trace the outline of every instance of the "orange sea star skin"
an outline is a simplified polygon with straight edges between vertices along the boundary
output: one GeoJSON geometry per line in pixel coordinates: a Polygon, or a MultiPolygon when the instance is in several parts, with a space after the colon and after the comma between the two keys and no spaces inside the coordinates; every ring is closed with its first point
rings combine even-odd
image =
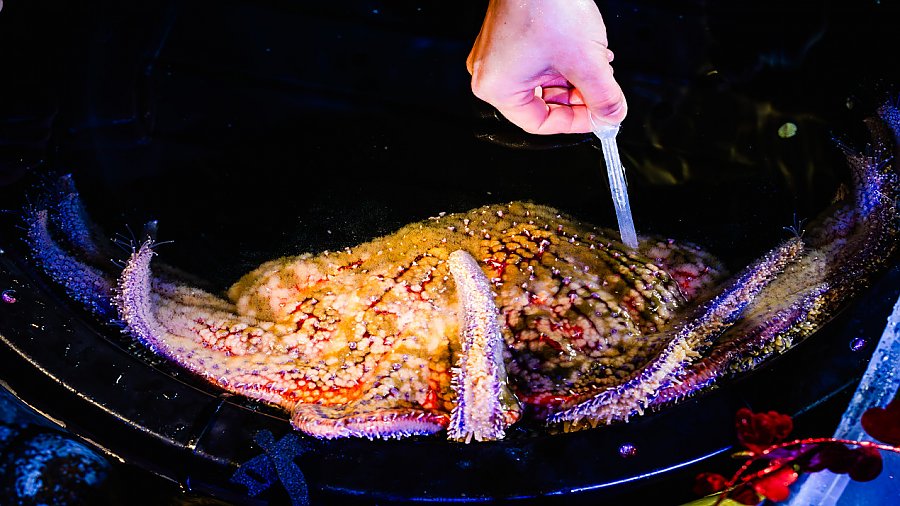
{"type": "MultiPolygon", "coordinates": [[[[269,262],[243,277],[227,293],[234,307],[230,312],[208,310],[177,296],[160,297],[151,304],[162,329],[146,330],[142,335],[171,335],[153,346],[199,373],[210,376],[210,363],[221,368],[214,379],[224,387],[292,409],[297,428],[318,435],[383,435],[375,429],[345,431],[346,421],[389,413],[391,425],[415,423],[415,429],[403,428],[401,434],[435,431],[450,423],[447,417],[459,403],[452,370],[464,348],[460,336],[461,303],[448,261],[453,252],[464,251],[476,259],[496,290],[495,300],[502,319],[511,381],[529,402],[541,402],[533,393],[557,396],[579,385],[610,381],[623,365],[641,362],[651,350],[640,336],[663,327],[685,301],[679,283],[691,294],[717,280],[722,270],[714,259],[695,248],[668,241],[645,243],[644,248],[688,275],[676,280],[647,259],[600,235],[601,231],[570,219],[549,208],[525,203],[510,203],[442,217],[407,226],[393,234],[345,251],[285,258],[269,262]],[[204,357],[211,350],[230,356],[224,360],[204,357]],[[526,367],[533,357],[543,358],[539,369],[526,367]],[[176,341],[185,343],[175,350],[164,350],[176,341]]],[[[510,393],[505,394],[509,421],[519,418],[510,393]]]]}
{"type": "Polygon", "coordinates": [[[383,353],[383,335],[412,347],[411,356],[426,356],[438,396],[448,410],[453,402],[447,369],[458,349],[459,304],[446,262],[451,251],[466,251],[479,260],[487,276],[492,279],[509,349],[512,378],[521,392],[567,390],[579,381],[596,382],[597,374],[581,379],[581,375],[599,364],[615,370],[626,361],[639,361],[646,347],[639,337],[662,328],[685,302],[684,291],[692,295],[720,278],[724,270],[714,258],[695,247],[668,241],[646,241],[640,249],[654,255],[658,263],[683,275],[673,279],[663,267],[607,238],[601,230],[577,222],[548,207],[522,203],[486,207],[407,226],[392,235],[341,252],[285,258],[269,262],[240,279],[228,292],[239,314],[296,326],[320,345],[315,355],[353,357],[353,363],[368,363],[371,371],[383,353]],[[562,372],[572,384],[556,384],[562,372]],[[528,367],[537,358],[542,367],[528,367]],[[352,321],[341,315],[356,315],[352,321]],[[364,342],[375,337],[374,345],[364,342]]]}
{"type": "Polygon", "coordinates": [[[519,418],[519,404],[505,377],[525,403],[545,404],[577,387],[615,382],[622,372],[638,366],[654,348],[642,336],[663,328],[687,300],[719,279],[724,271],[714,258],[695,247],[668,240],[646,240],[638,252],[631,252],[596,228],[582,223],[545,206],[518,202],[433,218],[401,228],[398,232],[345,251],[290,257],[267,262],[232,285],[225,300],[167,276],[149,276],[152,249],[146,244],[135,252],[121,276],[117,306],[129,329],[153,349],[226,389],[292,410],[294,423],[301,430],[322,437],[354,436],[381,437],[435,432],[447,426],[458,399],[453,373],[463,347],[460,339],[461,303],[448,260],[454,251],[466,252],[480,265],[498,312],[499,356],[505,358],[502,401],[505,425],[519,418]]]}

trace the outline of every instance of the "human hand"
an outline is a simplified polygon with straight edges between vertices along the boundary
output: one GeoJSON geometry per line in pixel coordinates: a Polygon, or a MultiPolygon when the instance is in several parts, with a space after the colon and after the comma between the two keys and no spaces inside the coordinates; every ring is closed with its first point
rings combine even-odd
{"type": "Polygon", "coordinates": [[[627,107],[621,88],[615,80],[610,64],[614,54],[608,49],[606,30],[600,13],[592,0],[491,0],[481,30],[467,59],[467,67],[472,77],[472,90],[476,96],[496,107],[506,118],[526,131],[539,134],[591,132],[589,110],[595,121],[618,125],[626,115],[627,107]]]}

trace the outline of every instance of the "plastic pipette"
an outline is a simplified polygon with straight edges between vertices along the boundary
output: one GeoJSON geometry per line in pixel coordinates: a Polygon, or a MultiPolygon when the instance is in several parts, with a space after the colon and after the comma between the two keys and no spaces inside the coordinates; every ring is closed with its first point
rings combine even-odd
{"type": "Polygon", "coordinates": [[[596,121],[589,113],[592,131],[600,141],[607,171],[608,178],[622,242],[630,248],[636,249],[638,245],[636,233],[632,216],[623,166],[621,162],[616,141],[616,136],[619,130],[619,125],[604,124],[596,121]]]}

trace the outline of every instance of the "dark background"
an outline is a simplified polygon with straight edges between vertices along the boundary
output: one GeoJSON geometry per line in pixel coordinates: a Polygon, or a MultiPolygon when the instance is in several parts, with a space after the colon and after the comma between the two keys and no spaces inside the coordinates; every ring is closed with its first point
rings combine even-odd
{"type": "MultiPolygon", "coordinates": [[[[486,2],[360,1],[105,1],[67,2],[6,0],[0,16],[0,194],[10,224],[39,173],[72,172],[94,218],[111,234],[128,235],[148,219],[159,219],[164,259],[222,288],[263,261],[282,255],[353,245],[441,211],[461,211],[486,203],[525,199],[551,204],[597,224],[615,224],[600,153],[587,136],[532,137],[516,130],[470,94],[464,60],[481,24],[486,2]]],[[[616,57],[615,68],[631,107],[619,138],[638,230],[703,242],[736,269],[785,236],[781,228],[822,209],[846,174],[832,136],[861,147],[860,120],[893,91],[898,80],[896,28],[900,19],[895,2],[655,1],[599,1],[616,57]],[[797,135],[781,139],[777,130],[788,122],[797,125],[797,135]]],[[[186,499],[174,487],[126,466],[119,488],[142,487],[149,502],[186,499]]],[[[829,433],[842,408],[839,396],[809,427],[820,435],[829,433]]],[[[691,470],[655,493],[687,501],[691,470]]],[[[18,239],[3,236],[4,248],[18,239]]]]}

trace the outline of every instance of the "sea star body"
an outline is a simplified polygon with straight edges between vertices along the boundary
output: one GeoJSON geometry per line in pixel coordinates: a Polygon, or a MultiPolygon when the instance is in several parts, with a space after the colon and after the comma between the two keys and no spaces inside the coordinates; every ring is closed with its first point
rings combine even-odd
{"type": "MultiPolygon", "coordinates": [[[[345,251],[290,257],[267,262],[232,285],[225,299],[194,287],[163,266],[150,267],[154,252],[150,240],[136,248],[118,277],[102,262],[104,247],[68,179],[27,213],[28,240],[40,265],[77,300],[103,319],[114,308],[128,331],[153,350],[230,391],[286,408],[296,429],[318,437],[400,437],[446,430],[450,440],[498,440],[521,415],[531,413],[571,430],[623,419],[694,393],[730,373],[748,368],[813,332],[892,252],[898,232],[897,175],[888,162],[886,128],[872,125],[877,144],[870,157],[848,153],[858,190],[834,208],[804,235],[788,239],[721,286],[724,270],[714,257],[691,245],[646,237],[634,252],[608,237],[612,235],[544,206],[517,202],[432,218],[345,251]]],[[[896,135],[900,127],[896,108],[885,106],[881,116],[896,135]]]]}

